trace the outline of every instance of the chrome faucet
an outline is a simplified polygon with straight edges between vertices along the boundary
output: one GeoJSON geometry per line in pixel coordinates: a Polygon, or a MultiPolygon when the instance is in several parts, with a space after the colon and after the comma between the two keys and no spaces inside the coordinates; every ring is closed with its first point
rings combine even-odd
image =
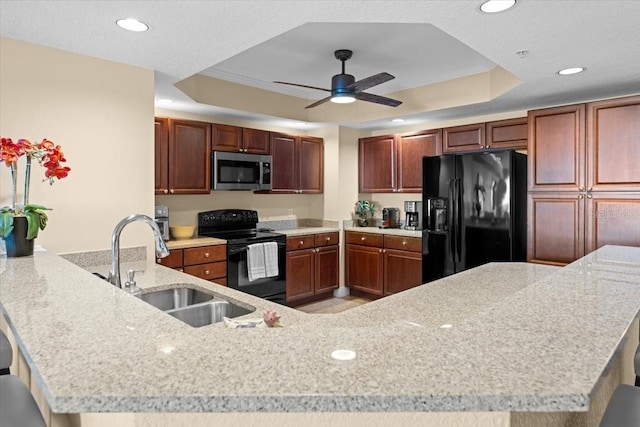
{"type": "Polygon", "coordinates": [[[120,274],[120,261],[119,257],[120,235],[125,226],[130,223],[136,221],[141,221],[149,225],[153,230],[155,241],[156,254],[158,258],[163,258],[169,255],[169,251],[162,237],[162,234],[154,220],[148,216],[140,214],[134,214],[125,218],[118,223],[114,229],[111,242],[111,266],[107,280],[115,286],[122,288],[120,274]]]}

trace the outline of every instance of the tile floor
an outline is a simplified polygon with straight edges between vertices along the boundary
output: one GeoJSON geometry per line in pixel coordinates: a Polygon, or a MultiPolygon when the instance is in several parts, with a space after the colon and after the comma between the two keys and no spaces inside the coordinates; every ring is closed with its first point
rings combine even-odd
{"type": "Polygon", "coordinates": [[[307,313],[322,314],[338,313],[358,306],[371,301],[368,299],[349,295],[344,297],[336,298],[332,298],[295,307],[297,309],[307,313]]]}

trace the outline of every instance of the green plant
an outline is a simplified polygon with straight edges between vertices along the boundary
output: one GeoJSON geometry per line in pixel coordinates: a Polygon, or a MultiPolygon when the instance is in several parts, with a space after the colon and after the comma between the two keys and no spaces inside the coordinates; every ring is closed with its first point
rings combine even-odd
{"type": "Polygon", "coordinates": [[[56,180],[62,179],[68,176],[70,168],[62,165],[66,160],[60,146],[45,138],[40,143],[33,143],[25,139],[20,139],[14,143],[12,139],[2,137],[0,141],[0,161],[10,168],[11,175],[12,193],[11,206],[0,208],[0,238],[7,238],[12,232],[14,228],[14,217],[26,217],[28,226],[26,239],[31,240],[37,237],[38,230],[45,230],[48,218],[44,210],[51,210],[41,205],[29,204],[29,191],[32,159],[36,159],[40,165],[45,168],[45,180],[51,184],[56,180]],[[23,204],[17,204],[18,162],[21,157],[26,157],[23,204]]]}
{"type": "MultiPolygon", "coordinates": [[[[24,206],[22,213],[27,219],[28,226],[26,239],[30,240],[36,238],[39,230],[43,230],[46,226],[48,218],[44,211],[49,209],[43,206],[31,204],[24,206]]],[[[13,223],[15,215],[13,211],[9,207],[0,208],[0,237],[4,238],[8,237],[13,230],[13,223]]]]}
{"type": "Polygon", "coordinates": [[[373,216],[375,213],[376,206],[374,202],[370,202],[366,200],[361,200],[355,203],[355,211],[358,216],[362,219],[367,219],[368,216],[373,216]]]}

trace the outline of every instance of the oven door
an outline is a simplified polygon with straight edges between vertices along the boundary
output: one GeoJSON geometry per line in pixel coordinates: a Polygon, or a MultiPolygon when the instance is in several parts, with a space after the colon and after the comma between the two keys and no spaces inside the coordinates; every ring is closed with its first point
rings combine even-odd
{"type": "Polygon", "coordinates": [[[252,295],[271,301],[285,305],[286,295],[286,239],[278,240],[278,276],[257,279],[250,282],[248,277],[247,260],[247,250],[249,243],[229,243],[227,253],[227,287],[239,290],[252,295]]]}

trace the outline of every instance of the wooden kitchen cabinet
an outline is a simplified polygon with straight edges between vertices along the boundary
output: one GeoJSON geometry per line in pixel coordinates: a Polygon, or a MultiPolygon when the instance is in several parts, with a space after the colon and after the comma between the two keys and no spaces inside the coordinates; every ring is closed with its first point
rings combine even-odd
{"type": "Polygon", "coordinates": [[[428,130],[417,133],[400,135],[391,135],[359,139],[359,191],[372,193],[391,192],[421,193],[422,188],[422,157],[439,155],[442,153],[441,130],[428,130]]]}
{"type": "Polygon", "coordinates": [[[210,190],[210,161],[211,141],[211,124],[203,122],[162,118],[156,118],[155,123],[155,194],[208,194],[210,190]]]}
{"type": "Polygon", "coordinates": [[[294,236],[287,238],[287,255],[286,266],[287,270],[286,289],[286,302],[293,305],[319,298],[325,296],[331,296],[334,289],[339,287],[339,236],[337,232],[314,235],[294,236]]]}
{"type": "Polygon", "coordinates": [[[528,141],[528,121],[527,117],[510,119],[490,122],[485,123],[486,134],[485,141],[485,148],[498,149],[507,149],[526,150],[528,141]]]}
{"type": "Polygon", "coordinates": [[[269,154],[270,150],[269,131],[218,124],[213,124],[212,150],[217,151],[222,151],[252,153],[257,154],[269,154]]]}
{"type": "Polygon", "coordinates": [[[421,238],[348,231],[345,238],[346,244],[345,254],[346,260],[346,282],[349,287],[365,293],[377,296],[384,296],[403,291],[422,284],[422,243],[421,238]]]}
{"type": "Polygon", "coordinates": [[[226,286],[226,268],[227,260],[226,256],[227,250],[226,245],[212,245],[207,246],[179,249],[172,249],[168,257],[156,259],[157,263],[172,268],[177,269],[185,273],[226,286]]]}
{"type": "Polygon", "coordinates": [[[640,95],[588,103],[529,111],[529,164],[528,261],[564,265],[606,244],[640,246],[640,230],[637,224],[640,216],[640,95]]]}
{"type": "Polygon", "coordinates": [[[442,130],[443,134],[443,154],[481,150],[487,147],[485,141],[486,135],[485,123],[478,123],[476,124],[472,124],[445,128],[442,130]]]}
{"type": "Polygon", "coordinates": [[[294,136],[276,133],[271,133],[270,142],[272,161],[272,186],[271,193],[294,193],[298,194],[307,193],[322,193],[324,180],[324,142],[322,138],[303,136],[294,136]]]}

